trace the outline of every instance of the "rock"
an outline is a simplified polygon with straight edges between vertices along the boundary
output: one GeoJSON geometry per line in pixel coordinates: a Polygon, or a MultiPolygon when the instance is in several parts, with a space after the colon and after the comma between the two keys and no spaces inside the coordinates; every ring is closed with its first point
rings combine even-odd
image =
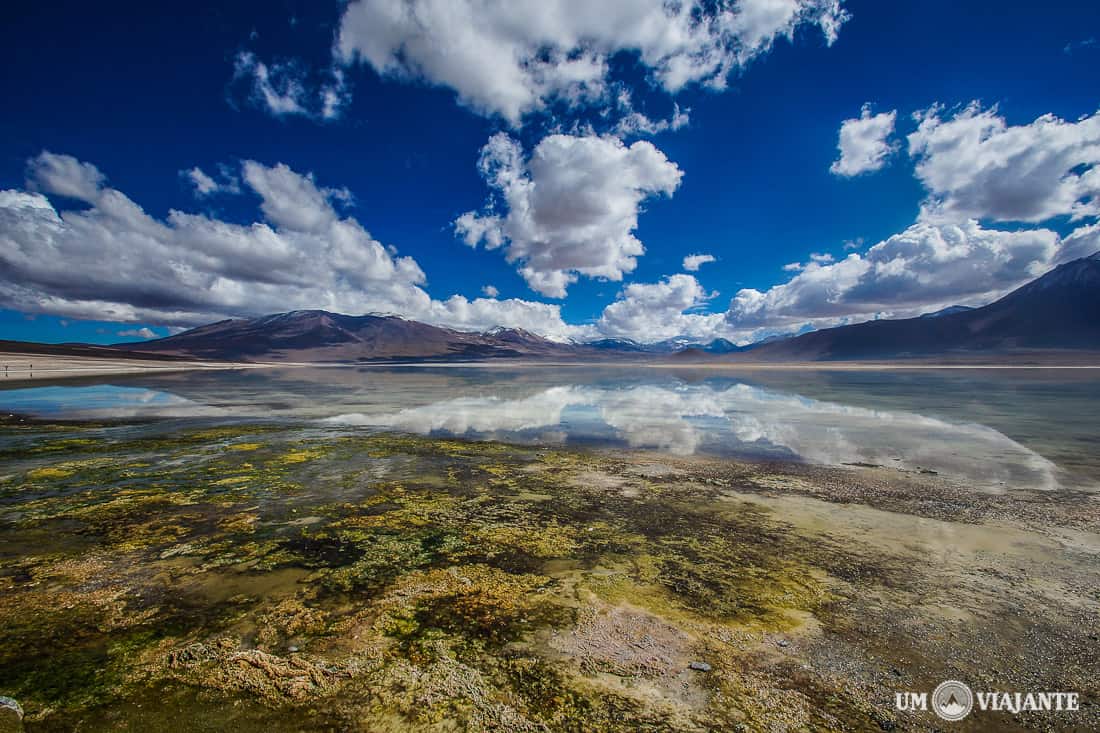
{"type": "Polygon", "coordinates": [[[785,648],[790,646],[790,641],[786,639],[780,639],[775,643],[780,647],[785,648]]]}
{"type": "Polygon", "coordinates": [[[287,651],[291,653],[296,653],[299,651],[299,647],[292,645],[287,647],[287,651]]]}
{"type": "Polygon", "coordinates": [[[0,733],[20,733],[24,730],[23,723],[24,712],[18,702],[10,697],[0,696],[0,733]]]}
{"type": "Polygon", "coordinates": [[[707,672],[711,671],[712,667],[708,663],[696,661],[690,662],[689,668],[693,670],[703,672],[707,672]]]}

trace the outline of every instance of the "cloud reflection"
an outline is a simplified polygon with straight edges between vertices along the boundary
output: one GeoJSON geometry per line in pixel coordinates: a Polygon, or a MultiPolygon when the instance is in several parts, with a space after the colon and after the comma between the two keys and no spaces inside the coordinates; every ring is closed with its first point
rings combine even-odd
{"type": "Polygon", "coordinates": [[[325,419],[328,424],[371,427],[427,434],[518,440],[565,438],[576,441],[616,442],[630,448],[660,450],[683,456],[699,452],[798,459],[817,464],[873,463],[913,470],[933,470],[985,489],[1005,484],[1047,489],[1056,487],[1058,469],[1053,463],[990,427],[971,423],[957,423],[903,411],[876,410],[822,401],[739,383],[724,387],[680,384],[674,386],[644,385],[611,388],[583,385],[557,386],[517,400],[493,396],[456,398],[390,412],[345,414],[325,419]]]}

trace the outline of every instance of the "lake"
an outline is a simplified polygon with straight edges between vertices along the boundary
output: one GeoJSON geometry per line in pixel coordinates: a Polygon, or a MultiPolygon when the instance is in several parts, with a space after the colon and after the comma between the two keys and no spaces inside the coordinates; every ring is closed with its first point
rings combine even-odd
{"type": "Polygon", "coordinates": [[[489,367],[334,367],[202,372],[109,378],[0,390],[0,410],[61,419],[155,419],[211,422],[274,420],[529,444],[601,446],[762,459],[791,460],[827,465],[872,464],[936,472],[968,483],[977,489],[1087,487],[1100,484],[1100,372],[1071,370],[757,371],[723,373],[710,370],[497,366],[489,367]]]}
{"type": "Polygon", "coordinates": [[[896,708],[898,693],[929,693],[944,679],[962,680],[977,690],[1078,692],[1080,711],[974,712],[961,730],[1100,729],[1100,450],[1100,374],[1066,370],[748,370],[494,366],[322,367],[193,372],[0,385],[0,693],[23,706],[25,730],[437,731],[442,730],[568,731],[889,730],[939,727],[933,712],[896,708]]]}

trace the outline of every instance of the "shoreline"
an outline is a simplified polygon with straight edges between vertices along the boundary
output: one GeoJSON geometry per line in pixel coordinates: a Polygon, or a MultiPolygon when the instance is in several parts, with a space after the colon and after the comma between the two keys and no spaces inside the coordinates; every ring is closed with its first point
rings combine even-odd
{"type": "Polygon", "coordinates": [[[185,371],[208,371],[259,368],[270,366],[265,364],[207,361],[164,361],[75,356],[62,356],[12,352],[0,352],[0,382],[36,382],[72,378],[137,374],[166,373],[185,371]]]}
{"type": "Polygon", "coordinates": [[[615,369],[643,369],[730,372],[759,371],[873,371],[956,370],[1064,370],[1081,371],[1100,370],[1100,364],[1042,364],[891,362],[704,362],[682,363],[663,361],[598,361],[592,362],[524,360],[436,361],[376,361],[356,363],[322,362],[225,362],[209,360],[162,361],[127,358],[51,355],[16,352],[0,352],[0,382],[37,382],[86,377],[206,371],[284,368],[332,368],[509,369],[524,368],[615,369]]]}

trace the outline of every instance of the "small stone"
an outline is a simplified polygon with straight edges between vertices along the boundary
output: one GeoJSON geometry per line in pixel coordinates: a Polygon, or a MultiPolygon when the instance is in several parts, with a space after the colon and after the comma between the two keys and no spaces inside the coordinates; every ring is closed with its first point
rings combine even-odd
{"type": "Polygon", "coordinates": [[[693,670],[703,672],[707,672],[711,671],[712,667],[708,663],[696,661],[690,662],[689,668],[693,670]]]}
{"type": "Polygon", "coordinates": [[[292,653],[296,653],[299,651],[299,647],[292,645],[287,648],[288,652],[292,653]]]}
{"type": "Polygon", "coordinates": [[[15,699],[4,696],[0,696],[0,712],[13,711],[21,721],[24,716],[24,712],[19,703],[15,699]]]}
{"type": "Polygon", "coordinates": [[[785,648],[790,646],[790,641],[785,639],[780,639],[775,643],[780,647],[785,648]]]}
{"type": "Polygon", "coordinates": [[[0,733],[22,733],[24,712],[18,702],[10,697],[0,696],[0,733]]]}

